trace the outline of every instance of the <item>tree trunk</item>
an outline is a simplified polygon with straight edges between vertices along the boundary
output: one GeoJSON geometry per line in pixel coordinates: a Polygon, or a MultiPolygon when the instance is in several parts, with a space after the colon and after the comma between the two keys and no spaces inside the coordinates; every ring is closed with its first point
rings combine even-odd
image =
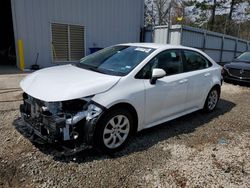
{"type": "Polygon", "coordinates": [[[230,10],[229,14],[228,19],[230,22],[232,20],[232,16],[234,9],[234,5],[235,7],[236,0],[232,0],[230,6],[230,10]]]}
{"type": "Polygon", "coordinates": [[[211,20],[210,30],[214,31],[212,30],[214,30],[215,18],[215,14],[217,5],[217,1],[215,0],[214,0],[212,9],[211,20]]]}

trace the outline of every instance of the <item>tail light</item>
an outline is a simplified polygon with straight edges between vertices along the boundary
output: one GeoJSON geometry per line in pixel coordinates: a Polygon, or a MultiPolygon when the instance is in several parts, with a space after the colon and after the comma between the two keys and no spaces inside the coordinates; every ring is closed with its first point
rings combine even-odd
{"type": "Polygon", "coordinates": [[[225,69],[223,67],[221,70],[221,75],[224,75],[225,73],[225,69]]]}
{"type": "Polygon", "coordinates": [[[227,68],[224,66],[226,65],[224,65],[221,70],[221,75],[225,75],[227,72],[227,68]]]}

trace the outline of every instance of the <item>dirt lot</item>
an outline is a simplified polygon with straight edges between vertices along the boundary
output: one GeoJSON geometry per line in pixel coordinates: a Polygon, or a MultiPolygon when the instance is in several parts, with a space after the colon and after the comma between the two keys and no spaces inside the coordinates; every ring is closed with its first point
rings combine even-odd
{"type": "Polygon", "coordinates": [[[214,112],[207,114],[196,112],[178,119],[141,132],[131,140],[130,146],[124,150],[112,156],[104,155],[94,150],[87,150],[76,155],[68,157],[59,156],[56,148],[45,145],[32,144],[27,131],[20,122],[18,109],[21,102],[21,92],[18,86],[18,82],[25,75],[19,74],[0,75],[0,170],[0,187],[114,187],[236,187],[250,187],[250,88],[227,84],[223,85],[221,99],[217,108],[214,112]]]}

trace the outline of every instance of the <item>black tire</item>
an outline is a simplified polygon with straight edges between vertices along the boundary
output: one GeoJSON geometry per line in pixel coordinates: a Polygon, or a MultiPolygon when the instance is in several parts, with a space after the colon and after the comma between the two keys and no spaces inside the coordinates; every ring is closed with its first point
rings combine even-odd
{"type": "Polygon", "coordinates": [[[208,95],[205,102],[203,109],[204,112],[209,112],[213,111],[216,107],[218,103],[220,96],[220,92],[218,88],[214,87],[213,87],[208,94],[208,95]],[[216,99],[215,97],[216,94],[216,99]]]}
{"type": "MultiPolygon", "coordinates": [[[[100,119],[97,123],[97,124],[94,137],[94,146],[102,151],[102,152],[107,153],[113,153],[122,149],[127,143],[131,135],[133,129],[133,125],[134,121],[133,122],[133,117],[129,111],[125,109],[117,108],[119,109],[112,109],[112,110],[105,113],[100,119]],[[118,122],[118,117],[126,117],[129,123],[129,129],[128,133],[122,144],[116,147],[112,148],[111,148],[107,146],[109,144],[105,144],[104,140],[106,137],[106,142],[112,135],[110,134],[114,134],[116,133],[106,133],[104,137],[104,130],[110,130],[112,126],[111,125],[109,122],[113,119],[115,123],[119,123],[115,121],[117,120],[118,122]]],[[[116,137],[115,139],[119,139],[118,136],[114,136],[116,137]]],[[[110,141],[110,142],[114,141],[114,139],[114,138],[110,141]]],[[[119,131],[117,129],[116,135],[119,131]]],[[[121,137],[121,135],[124,133],[119,133],[121,137]]]]}

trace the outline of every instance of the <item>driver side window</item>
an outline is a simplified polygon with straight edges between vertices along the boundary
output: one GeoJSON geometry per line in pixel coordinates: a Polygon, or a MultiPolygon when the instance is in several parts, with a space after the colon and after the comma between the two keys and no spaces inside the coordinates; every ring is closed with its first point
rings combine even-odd
{"type": "Polygon", "coordinates": [[[156,56],[142,68],[136,76],[136,78],[143,79],[150,79],[152,74],[152,70],[155,68],[159,68],[164,70],[165,71],[167,76],[182,73],[183,71],[183,65],[181,56],[181,52],[178,50],[167,50],[163,52],[162,52],[156,56]]]}

